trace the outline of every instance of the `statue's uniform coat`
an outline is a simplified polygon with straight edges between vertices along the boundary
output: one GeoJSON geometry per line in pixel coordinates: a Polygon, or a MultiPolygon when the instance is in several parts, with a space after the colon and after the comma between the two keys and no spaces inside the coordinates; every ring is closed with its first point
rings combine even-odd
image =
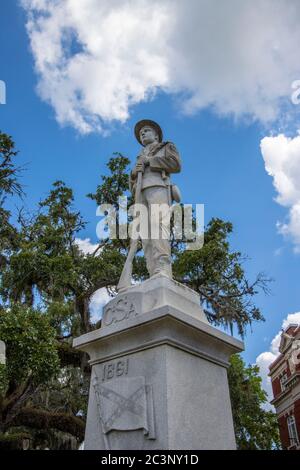
{"type": "MultiPolygon", "coordinates": [[[[170,182],[170,173],[178,173],[181,169],[181,163],[179,154],[174,144],[170,142],[163,142],[151,144],[145,147],[137,159],[138,164],[141,157],[146,157],[146,163],[142,181],[141,203],[145,205],[148,211],[148,227],[150,227],[151,215],[151,204],[162,204],[171,205],[169,188],[170,182]]],[[[168,277],[172,277],[171,260],[171,253],[169,237],[169,227],[168,218],[161,217],[159,223],[159,230],[161,235],[159,239],[151,239],[150,234],[148,238],[142,238],[142,243],[148,269],[150,276],[160,273],[166,274],[168,277]]],[[[131,172],[130,183],[130,189],[134,194],[137,174],[136,169],[131,172]]]]}

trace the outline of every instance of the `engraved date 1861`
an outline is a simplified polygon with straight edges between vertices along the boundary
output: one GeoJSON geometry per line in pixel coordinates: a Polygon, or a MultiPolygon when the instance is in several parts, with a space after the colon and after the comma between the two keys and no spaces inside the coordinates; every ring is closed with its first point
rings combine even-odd
{"type": "Polygon", "coordinates": [[[102,377],[102,381],[105,381],[114,378],[129,374],[128,373],[129,358],[125,359],[119,360],[118,361],[109,363],[104,365],[103,368],[102,377]]]}

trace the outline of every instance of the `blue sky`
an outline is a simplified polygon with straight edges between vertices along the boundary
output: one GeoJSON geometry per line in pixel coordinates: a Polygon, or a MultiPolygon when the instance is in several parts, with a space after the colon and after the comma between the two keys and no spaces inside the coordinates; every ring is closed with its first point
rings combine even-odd
{"type": "MultiPolygon", "coordinates": [[[[243,87],[236,96],[229,85],[230,80],[243,84],[244,75],[239,68],[217,69],[223,61],[222,56],[208,60],[205,68],[191,68],[188,79],[178,74],[175,80],[176,70],[159,65],[167,58],[155,50],[156,60],[150,71],[157,67],[158,72],[153,79],[149,71],[147,79],[137,70],[135,86],[143,85],[145,94],[124,105],[126,109],[118,109],[107,120],[105,104],[93,110],[91,102],[81,104],[73,121],[65,115],[54,100],[49,105],[53,90],[45,78],[50,69],[35,68],[38,60],[43,60],[47,43],[30,46],[29,37],[33,38],[36,31],[34,24],[28,34],[25,27],[28,16],[16,0],[2,0],[0,10],[2,21],[0,33],[0,79],[5,81],[7,88],[7,104],[0,106],[0,129],[12,135],[20,152],[19,163],[28,166],[21,179],[27,193],[26,204],[29,209],[34,209],[38,201],[46,195],[55,180],[62,179],[74,189],[76,205],[89,223],[80,236],[96,242],[95,230],[97,222],[94,203],[86,198],[86,194],[95,190],[100,174],[106,173],[105,164],[114,151],[120,151],[134,161],[140,146],[133,137],[133,126],[141,118],[152,118],[160,123],[166,139],[174,142],[180,151],[183,164],[182,173],[174,178],[179,185],[186,203],[205,203],[205,223],[213,216],[233,222],[234,232],[231,238],[232,248],[240,251],[250,257],[245,266],[247,275],[252,281],[258,272],[263,271],[273,279],[270,297],[260,293],[255,300],[266,318],[266,323],[255,324],[245,339],[246,349],[244,356],[247,361],[253,363],[259,354],[269,350],[271,340],[275,337],[288,314],[299,312],[299,288],[300,270],[297,233],[289,221],[289,210],[298,205],[297,197],[286,196],[280,179],[282,172],[276,172],[274,156],[278,147],[277,135],[282,131],[285,139],[291,138],[296,147],[297,112],[292,108],[292,120],[287,119],[280,107],[281,102],[289,108],[290,80],[300,78],[300,63],[287,67],[287,79],[282,74],[281,65],[288,64],[285,56],[278,68],[275,62],[269,72],[260,65],[268,55],[267,49],[248,64],[250,72],[257,66],[258,83],[252,88],[259,91],[259,95],[245,91],[242,101],[243,87]],[[84,132],[74,123],[82,115],[93,128],[93,111],[98,120],[91,132],[84,132]],[[225,87],[219,94],[211,92],[206,75],[225,87]],[[264,92],[272,78],[268,75],[279,71],[277,86],[264,92]],[[270,135],[264,160],[260,147],[261,140],[270,135]],[[275,226],[278,221],[286,224],[287,237],[282,235],[275,226]],[[284,202],[280,204],[274,200],[280,193],[284,202]],[[266,161],[272,169],[270,176],[265,169],[266,161]],[[289,123],[282,130],[281,118],[289,123]],[[37,86],[42,83],[42,91],[37,92],[37,86]],[[279,184],[273,186],[277,174],[279,184]],[[259,99],[266,105],[261,108],[259,99]],[[194,76],[194,83],[187,82],[194,76]]],[[[289,44],[290,16],[278,24],[275,11],[273,29],[268,30],[272,40],[274,27],[287,32],[282,44],[289,44]]],[[[112,75],[105,77],[99,74],[99,89],[97,85],[94,97],[102,99],[101,90],[108,95],[114,91],[104,81],[114,80],[112,75]]],[[[78,43],[69,41],[64,52],[72,56],[81,50],[78,43]]],[[[245,45],[245,63],[251,55],[251,44],[245,45]]],[[[204,56],[210,46],[202,43],[199,55],[204,56]]],[[[208,9],[207,2],[200,1],[206,14],[208,9]]],[[[288,156],[288,139],[282,143],[288,156]]],[[[230,45],[230,40],[224,50],[225,58],[230,45]]],[[[28,12],[34,2],[27,1],[28,12]]],[[[121,102],[124,92],[123,88],[119,93],[121,102]]],[[[245,90],[249,90],[249,83],[245,82],[245,90]]],[[[293,56],[293,48],[286,48],[293,56]]],[[[277,1],[278,10],[283,2],[277,1]]],[[[132,58],[128,56],[128,68],[132,58]]],[[[279,50],[276,60],[280,62],[279,50]]],[[[94,81],[87,86],[95,86],[94,81]]],[[[111,110],[115,103],[111,101],[111,110]]],[[[76,75],[77,85],[80,80],[76,75]]]]}

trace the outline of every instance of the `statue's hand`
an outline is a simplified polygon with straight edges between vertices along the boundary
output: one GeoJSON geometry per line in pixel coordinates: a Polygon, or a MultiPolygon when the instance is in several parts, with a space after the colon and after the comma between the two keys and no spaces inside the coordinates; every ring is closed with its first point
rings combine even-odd
{"type": "Polygon", "coordinates": [[[135,171],[136,173],[140,172],[144,173],[145,167],[145,163],[143,162],[138,162],[135,167],[135,171]]]}
{"type": "Polygon", "coordinates": [[[142,172],[142,174],[145,170],[145,167],[149,165],[149,159],[144,155],[140,155],[137,160],[137,162],[132,173],[134,178],[136,178],[138,172],[142,172]]]}
{"type": "Polygon", "coordinates": [[[145,168],[148,164],[149,166],[149,160],[146,156],[142,155],[138,158],[138,160],[135,167],[135,173],[142,172],[142,174],[145,170],[145,168]]]}

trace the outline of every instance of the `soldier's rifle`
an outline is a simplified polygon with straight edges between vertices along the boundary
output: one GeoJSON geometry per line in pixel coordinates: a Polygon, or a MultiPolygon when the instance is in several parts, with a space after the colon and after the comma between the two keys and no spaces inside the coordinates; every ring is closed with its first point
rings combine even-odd
{"type": "MultiPolygon", "coordinates": [[[[125,290],[131,286],[132,268],[134,258],[137,251],[138,245],[138,239],[131,239],[129,252],[120,277],[119,282],[117,286],[117,292],[121,292],[125,290]]],[[[142,176],[143,174],[140,170],[137,174],[137,182],[135,194],[135,204],[139,204],[141,200],[142,180],[142,176]]]]}

